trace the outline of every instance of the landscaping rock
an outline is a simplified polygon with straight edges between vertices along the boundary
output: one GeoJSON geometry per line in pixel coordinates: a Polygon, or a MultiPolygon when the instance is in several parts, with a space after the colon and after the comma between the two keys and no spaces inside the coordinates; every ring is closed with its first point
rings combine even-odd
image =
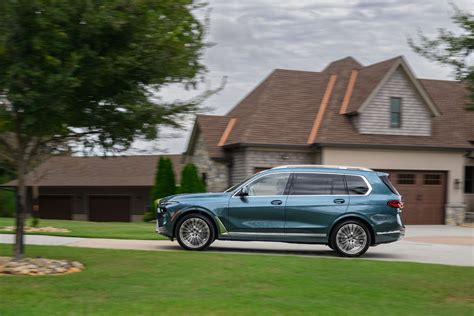
{"type": "Polygon", "coordinates": [[[38,258],[25,258],[17,261],[10,257],[0,257],[0,275],[50,275],[71,273],[75,273],[83,271],[85,266],[81,263],[76,261],[61,260],[38,258]]]}

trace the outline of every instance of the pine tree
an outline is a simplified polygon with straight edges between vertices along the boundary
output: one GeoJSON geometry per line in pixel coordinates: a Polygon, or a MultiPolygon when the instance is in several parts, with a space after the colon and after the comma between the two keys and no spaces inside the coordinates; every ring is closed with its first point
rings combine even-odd
{"type": "Polygon", "coordinates": [[[144,220],[148,221],[152,220],[156,218],[155,208],[156,208],[155,201],[158,199],[175,194],[176,192],[176,184],[172,161],[168,158],[161,156],[157,164],[157,169],[155,179],[155,183],[151,191],[151,204],[150,211],[146,214],[144,220]]]}
{"type": "Polygon", "coordinates": [[[179,193],[198,193],[206,191],[205,186],[202,180],[198,175],[198,171],[195,165],[190,163],[184,167],[182,171],[181,184],[179,189],[179,193]]]}

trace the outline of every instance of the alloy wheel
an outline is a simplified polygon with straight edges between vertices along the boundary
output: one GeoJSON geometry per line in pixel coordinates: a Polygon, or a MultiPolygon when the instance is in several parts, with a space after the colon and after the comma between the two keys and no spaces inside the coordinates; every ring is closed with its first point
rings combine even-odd
{"type": "Polygon", "coordinates": [[[211,234],[209,226],[203,219],[196,217],[192,217],[185,220],[181,225],[179,229],[179,236],[181,240],[188,248],[195,249],[203,247],[209,240],[211,234]]]}
{"type": "Polygon", "coordinates": [[[363,250],[366,246],[368,241],[368,237],[366,232],[363,227],[357,224],[353,223],[349,223],[340,227],[336,235],[336,243],[339,250],[346,254],[351,255],[357,254],[363,250]]]}

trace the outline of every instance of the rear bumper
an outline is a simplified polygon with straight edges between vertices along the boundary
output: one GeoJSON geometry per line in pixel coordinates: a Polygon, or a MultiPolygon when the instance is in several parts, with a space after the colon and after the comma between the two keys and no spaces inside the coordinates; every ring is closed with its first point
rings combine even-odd
{"type": "Polygon", "coordinates": [[[406,228],[402,227],[400,229],[388,231],[376,232],[376,236],[375,244],[389,243],[397,241],[401,239],[405,236],[405,229],[406,228]]]}

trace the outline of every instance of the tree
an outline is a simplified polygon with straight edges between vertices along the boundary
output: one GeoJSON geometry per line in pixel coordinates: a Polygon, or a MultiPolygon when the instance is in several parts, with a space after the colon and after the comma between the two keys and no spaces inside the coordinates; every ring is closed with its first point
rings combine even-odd
{"type": "Polygon", "coordinates": [[[79,0],[5,0],[0,2],[0,123],[0,158],[13,166],[18,180],[16,221],[17,229],[14,252],[17,259],[21,258],[24,252],[23,235],[26,199],[26,174],[38,164],[52,155],[79,148],[86,152],[99,149],[104,155],[127,150],[135,139],[156,139],[159,125],[180,126],[182,115],[196,110],[204,98],[214,91],[209,91],[187,102],[164,103],[157,96],[163,86],[174,83],[183,83],[186,88],[195,88],[202,79],[206,69],[199,61],[204,48],[205,25],[193,15],[193,11],[203,6],[191,0],[113,0],[101,1],[79,0]]]}
{"type": "Polygon", "coordinates": [[[474,111],[474,66],[469,62],[473,59],[474,43],[474,15],[469,12],[460,10],[453,4],[453,8],[455,12],[452,17],[452,21],[461,28],[461,32],[457,34],[451,31],[444,29],[439,29],[438,37],[434,39],[428,39],[424,34],[419,34],[420,45],[416,44],[412,38],[408,38],[408,43],[415,52],[431,60],[454,67],[456,79],[466,82],[470,95],[470,101],[467,108],[474,111]]]}
{"type": "Polygon", "coordinates": [[[145,217],[149,220],[155,219],[156,213],[154,209],[156,200],[168,196],[176,194],[176,184],[172,161],[168,158],[164,157],[160,157],[157,165],[157,169],[155,179],[155,183],[151,191],[151,202],[152,208],[149,214],[145,217]]]}
{"type": "Polygon", "coordinates": [[[184,167],[182,171],[181,184],[179,188],[179,193],[198,193],[206,191],[205,186],[202,180],[198,175],[197,167],[193,164],[189,163],[184,167]]]}

